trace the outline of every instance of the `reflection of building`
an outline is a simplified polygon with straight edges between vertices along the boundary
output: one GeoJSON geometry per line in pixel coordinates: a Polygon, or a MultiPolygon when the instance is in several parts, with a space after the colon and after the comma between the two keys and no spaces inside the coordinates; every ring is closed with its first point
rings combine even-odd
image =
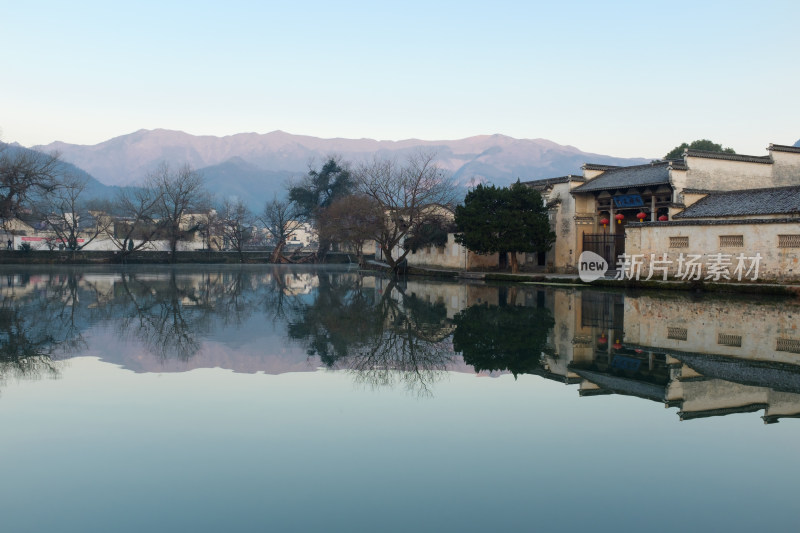
{"type": "Polygon", "coordinates": [[[448,318],[473,305],[509,305],[547,307],[556,320],[544,351],[530,357],[541,358],[542,366],[528,373],[570,384],[578,384],[580,396],[619,394],[646,399],[677,408],[681,420],[763,410],[765,423],[775,422],[784,417],[800,417],[800,305],[791,301],[736,301],[716,299],[692,300],[688,295],[642,296],[548,287],[502,287],[479,284],[435,283],[417,280],[408,283],[406,291],[426,300],[445,304],[448,318]]]}
{"type": "MultiPolygon", "coordinates": [[[[592,357],[573,357],[567,369],[582,378],[580,390],[582,395],[616,393],[646,398],[680,408],[679,414],[682,420],[702,417],[763,410],[765,422],[774,422],[783,416],[800,417],[800,336],[798,332],[800,305],[785,302],[775,303],[732,302],[727,300],[692,301],[687,296],[653,297],[649,296],[627,297],[617,294],[580,292],[581,311],[574,323],[592,327],[587,339],[575,337],[574,346],[591,346],[592,357]]],[[[559,318],[571,318],[557,313],[557,329],[559,318]]]]}
{"type": "Polygon", "coordinates": [[[305,273],[289,272],[283,275],[283,290],[285,294],[291,295],[310,294],[319,284],[319,280],[316,274],[312,273],[305,273]]]}

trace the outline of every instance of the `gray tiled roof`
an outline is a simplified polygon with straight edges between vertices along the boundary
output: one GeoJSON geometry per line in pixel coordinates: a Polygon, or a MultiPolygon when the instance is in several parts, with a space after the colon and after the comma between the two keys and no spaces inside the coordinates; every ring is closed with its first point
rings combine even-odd
{"type": "Polygon", "coordinates": [[[586,170],[600,170],[604,171],[612,169],[621,168],[623,167],[618,166],[599,164],[590,163],[586,163],[581,167],[586,170]]]}
{"type": "Polygon", "coordinates": [[[800,367],[790,364],[758,361],[707,354],[699,354],[688,352],[676,352],[670,351],[670,355],[686,364],[699,373],[705,376],[732,382],[769,388],[785,392],[800,393],[800,367]]]}
{"type": "Polygon", "coordinates": [[[760,215],[779,214],[800,214],[800,186],[741,190],[737,191],[712,192],[674,217],[675,218],[691,218],[714,217],[760,215]]]}
{"type": "Polygon", "coordinates": [[[671,163],[667,161],[660,161],[647,164],[627,167],[614,167],[593,179],[574,189],[573,192],[591,192],[599,190],[620,189],[667,184],[671,183],[669,169],[671,163]]]}
{"type": "Polygon", "coordinates": [[[769,144],[768,150],[772,151],[776,151],[796,153],[800,153],[800,146],[789,146],[785,145],[769,144]]]}
{"type": "Polygon", "coordinates": [[[663,402],[666,396],[665,386],[612,375],[594,371],[577,368],[570,365],[568,369],[581,377],[602,388],[610,390],[618,394],[629,395],[652,400],[659,402],[663,402]]]}
{"type": "Polygon", "coordinates": [[[772,160],[770,156],[757,156],[708,151],[689,149],[685,149],[685,155],[691,157],[697,157],[711,159],[721,159],[726,160],[748,162],[766,164],[772,164],[772,160]]]}
{"type": "Polygon", "coordinates": [[[587,181],[583,176],[575,175],[567,175],[565,176],[521,182],[524,185],[535,188],[547,187],[551,185],[562,183],[566,183],[571,181],[582,182],[587,181]]]}

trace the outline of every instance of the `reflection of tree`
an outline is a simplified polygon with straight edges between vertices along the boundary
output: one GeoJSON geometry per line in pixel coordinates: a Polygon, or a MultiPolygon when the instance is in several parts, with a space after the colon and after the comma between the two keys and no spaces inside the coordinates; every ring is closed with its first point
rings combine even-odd
{"type": "MultiPolygon", "coordinates": [[[[186,361],[200,350],[198,335],[208,332],[215,322],[238,325],[254,311],[256,304],[253,298],[248,298],[245,288],[249,286],[246,274],[241,271],[212,273],[204,272],[199,276],[193,275],[181,276],[173,269],[165,276],[138,275],[134,273],[123,274],[120,286],[127,309],[122,313],[122,329],[131,333],[144,342],[149,351],[161,359],[175,359],[186,361]]],[[[119,316],[119,309],[114,313],[119,316]]]]}
{"type": "Polygon", "coordinates": [[[302,309],[298,320],[289,325],[289,337],[305,342],[309,355],[318,355],[326,366],[333,368],[345,368],[353,371],[356,382],[376,387],[403,384],[408,390],[421,394],[430,394],[430,388],[452,360],[452,349],[447,341],[452,330],[446,320],[446,310],[444,304],[431,304],[413,296],[406,295],[395,283],[391,283],[377,300],[373,293],[364,290],[358,277],[321,276],[319,291],[316,300],[302,309]]]}
{"type": "Polygon", "coordinates": [[[261,271],[239,267],[235,269],[224,268],[217,271],[183,272],[179,269],[172,269],[159,275],[144,271],[124,272],[116,290],[118,296],[108,318],[122,321],[120,329],[142,341],[150,352],[163,360],[173,359],[187,361],[201,349],[199,338],[209,334],[216,325],[234,327],[241,325],[260,309],[277,321],[292,313],[296,298],[286,286],[284,269],[274,268],[269,275],[261,271]]]}
{"type": "Polygon", "coordinates": [[[57,377],[59,374],[57,366],[52,356],[57,345],[56,340],[53,336],[39,328],[35,332],[29,317],[18,309],[5,307],[0,310],[0,379],[15,378],[35,379],[44,376],[57,377]]]}
{"type": "Polygon", "coordinates": [[[290,320],[288,327],[289,338],[305,341],[308,355],[318,355],[325,366],[332,367],[340,360],[350,355],[350,349],[353,345],[364,342],[375,334],[376,322],[371,316],[375,301],[373,294],[362,289],[360,277],[350,274],[338,274],[322,272],[319,275],[319,287],[313,303],[301,304],[296,310],[297,320],[290,320]]]}
{"type": "Polygon", "coordinates": [[[456,329],[452,339],[455,351],[462,353],[465,361],[479,371],[507,370],[516,376],[521,373],[530,373],[541,366],[541,355],[545,348],[548,334],[554,326],[554,320],[549,310],[543,307],[530,307],[510,306],[490,307],[484,304],[472,306],[458,313],[454,318],[456,329]]]}
{"type": "Polygon", "coordinates": [[[16,291],[18,286],[30,283],[29,275],[22,276],[15,283],[14,276],[7,276],[8,286],[3,289],[0,298],[0,381],[11,377],[30,379],[59,376],[59,359],[86,345],[81,331],[94,319],[95,311],[80,302],[96,300],[96,287],[89,283],[81,283],[81,276],[70,270],[61,275],[49,277],[37,291],[16,291]]]}

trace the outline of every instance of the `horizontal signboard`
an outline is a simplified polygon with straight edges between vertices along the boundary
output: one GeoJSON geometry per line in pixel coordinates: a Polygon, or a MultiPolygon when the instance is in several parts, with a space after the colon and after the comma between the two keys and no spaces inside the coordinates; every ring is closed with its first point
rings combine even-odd
{"type": "Polygon", "coordinates": [[[637,194],[632,195],[628,195],[616,196],[612,198],[616,207],[621,208],[631,208],[642,207],[644,206],[644,202],[641,196],[637,194]]]}

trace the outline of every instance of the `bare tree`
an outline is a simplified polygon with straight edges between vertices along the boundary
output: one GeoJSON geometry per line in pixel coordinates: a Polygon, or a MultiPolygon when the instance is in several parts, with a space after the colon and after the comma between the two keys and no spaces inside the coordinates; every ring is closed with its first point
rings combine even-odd
{"type": "Polygon", "coordinates": [[[375,227],[375,239],[382,251],[386,261],[395,273],[409,252],[408,248],[402,248],[405,237],[416,230],[424,221],[429,213],[439,207],[453,204],[456,198],[456,189],[454,183],[435,162],[435,154],[419,152],[410,156],[402,165],[391,159],[375,159],[371,162],[360,166],[355,173],[357,187],[362,194],[370,198],[380,207],[385,217],[385,223],[375,227]]]}
{"type": "Polygon", "coordinates": [[[328,207],[321,210],[318,215],[318,224],[320,236],[320,241],[339,243],[345,245],[357,255],[359,265],[363,265],[363,248],[366,242],[373,238],[375,234],[380,233],[385,222],[385,218],[379,205],[371,198],[361,195],[350,195],[335,201],[328,207]]]}
{"type": "Polygon", "coordinates": [[[224,239],[228,246],[232,248],[238,252],[240,263],[243,259],[243,252],[245,244],[249,241],[252,235],[252,229],[253,219],[252,214],[244,202],[240,199],[232,200],[227,198],[223,203],[220,212],[220,218],[219,223],[224,239]]]}
{"type": "Polygon", "coordinates": [[[111,223],[110,217],[106,214],[90,210],[85,199],[85,193],[87,181],[83,178],[68,174],[61,179],[57,186],[40,200],[36,205],[36,209],[49,229],[55,236],[56,243],[63,244],[69,250],[73,252],[83,249],[100,235],[106,233],[111,223]]]}
{"type": "Polygon", "coordinates": [[[56,188],[60,162],[58,153],[48,154],[0,143],[0,221],[5,225],[6,221],[19,215],[23,208],[29,207],[35,196],[50,193],[56,188]]]}
{"type": "Polygon", "coordinates": [[[209,253],[215,245],[219,251],[222,247],[222,243],[219,238],[222,231],[221,227],[222,223],[218,210],[210,209],[205,217],[205,220],[200,224],[200,228],[203,240],[203,248],[209,253]]]}
{"type": "Polygon", "coordinates": [[[182,225],[187,223],[187,216],[191,213],[207,209],[209,201],[202,176],[188,165],[184,165],[174,172],[167,163],[163,163],[158,169],[148,176],[148,186],[156,190],[158,194],[158,201],[156,207],[156,212],[159,217],[159,222],[169,243],[172,261],[174,262],[178,243],[185,235],[182,225]]]}
{"type": "Polygon", "coordinates": [[[133,252],[146,248],[151,241],[157,238],[160,228],[156,221],[157,211],[160,201],[159,191],[154,187],[146,185],[142,187],[121,189],[115,199],[111,208],[118,217],[107,233],[110,239],[119,250],[120,258],[123,259],[133,252]]]}
{"type": "Polygon", "coordinates": [[[282,252],[290,235],[301,226],[302,222],[299,220],[297,207],[294,202],[287,200],[278,200],[275,196],[272,201],[266,203],[264,210],[260,219],[274,242],[275,246],[271,258],[271,262],[276,263],[281,261],[282,257],[282,252]]]}

